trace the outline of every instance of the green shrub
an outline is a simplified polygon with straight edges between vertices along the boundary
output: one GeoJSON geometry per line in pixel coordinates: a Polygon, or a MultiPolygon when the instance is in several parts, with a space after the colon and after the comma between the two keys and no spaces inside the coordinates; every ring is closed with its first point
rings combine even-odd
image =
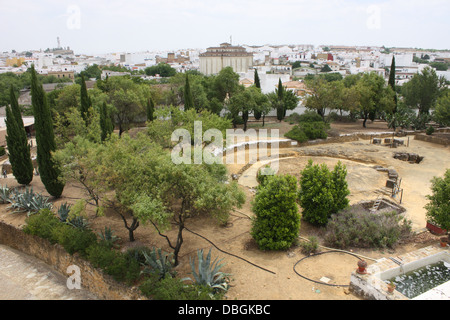
{"type": "Polygon", "coordinates": [[[327,224],[331,215],[338,212],[343,209],[348,205],[348,201],[347,197],[349,193],[346,177],[347,172],[345,166],[339,162],[331,173],[326,164],[318,165],[309,160],[307,165],[301,173],[300,182],[300,189],[298,195],[299,204],[303,209],[302,214],[302,218],[310,223],[323,226],[327,224]]]}
{"type": "Polygon", "coordinates": [[[107,266],[112,264],[115,258],[116,253],[108,247],[99,243],[90,246],[86,250],[86,256],[87,260],[91,262],[92,265],[96,268],[105,269],[107,266]]]}
{"type": "Polygon", "coordinates": [[[329,124],[322,121],[318,122],[305,122],[300,124],[301,127],[304,132],[308,138],[308,140],[322,139],[326,139],[328,135],[327,136],[327,131],[330,127],[329,124]]]}
{"type": "Polygon", "coordinates": [[[330,127],[329,124],[322,121],[317,122],[302,122],[298,125],[294,126],[290,131],[285,134],[287,138],[295,140],[301,143],[309,140],[322,139],[326,139],[328,136],[327,131],[330,127]]]}
{"type": "Polygon", "coordinates": [[[327,226],[324,238],[325,242],[329,245],[338,248],[356,247],[369,248],[392,248],[402,239],[410,235],[411,229],[411,223],[396,212],[380,212],[376,214],[372,214],[361,206],[357,205],[342,211],[332,216],[327,226]]]}
{"type": "Polygon", "coordinates": [[[427,195],[427,199],[431,201],[425,205],[425,209],[427,210],[426,215],[427,219],[431,222],[436,224],[442,228],[446,230],[450,230],[450,169],[447,169],[443,177],[434,177],[431,182],[432,184],[431,191],[432,189],[432,195],[427,195]]]}
{"type": "Polygon", "coordinates": [[[111,249],[115,254],[114,258],[111,264],[104,268],[105,273],[110,275],[117,281],[131,283],[138,279],[140,275],[141,270],[138,261],[120,252],[111,249]]]}
{"type": "Polygon", "coordinates": [[[223,296],[219,294],[213,294],[212,289],[204,286],[202,286],[187,284],[178,278],[174,278],[169,276],[161,280],[160,281],[156,275],[151,277],[141,284],[140,289],[144,295],[155,300],[210,300],[219,299],[223,296]]]}
{"type": "Polygon", "coordinates": [[[138,279],[141,271],[139,262],[135,259],[133,255],[117,251],[106,245],[100,243],[89,246],[86,251],[86,257],[94,267],[102,269],[107,274],[112,276],[117,281],[131,283],[138,279]]]}
{"type": "Polygon", "coordinates": [[[273,176],[264,187],[258,189],[252,205],[252,209],[255,214],[252,224],[251,234],[261,250],[281,250],[288,249],[293,243],[297,239],[300,226],[300,217],[296,203],[297,189],[297,181],[295,177],[288,175],[283,176],[273,176]]]}
{"type": "Polygon", "coordinates": [[[275,170],[274,170],[269,166],[271,165],[266,165],[266,166],[258,170],[257,177],[257,182],[262,186],[266,184],[269,178],[274,176],[275,174],[275,170]]]}
{"type": "Polygon", "coordinates": [[[0,156],[2,156],[6,154],[6,151],[4,147],[2,146],[0,146],[0,156]]]}
{"type": "Polygon", "coordinates": [[[317,237],[312,236],[308,238],[309,241],[302,242],[300,245],[302,253],[307,254],[316,253],[318,250],[319,246],[317,237]]]}
{"type": "Polygon", "coordinates": [[[427,135],[431,135],[433,134],[435,130],[434,131],[434,127],[430,126],[426,129],[426,133],[427,135]]]}
{"type": "Polygon", "coordinates": [[[303,130],[299,125],[295,125],[290,131],[285,134],[285,138],[286,137],[290,139],[295,140],[301,143],[308,141],[308,138],[306,134],[303,130]]]}
{"type": "Polygon", "coordinates": [[[307,110],[302,114],[297,117],[296,118],[299,123],[302,122],[323,122],[323,118],[317,112],[309,110],[307,110]]]}
{"type": "Polygon", "coordinates": [[[77,252],[82,256],[85,257],[87,248],[96,243],[97,241],[97,237],[92,231],[75,228],[69,225],[64,225],[64,227],[59,229],[58,237],[58,241],[64,248],[68,253],[72,255],[77,252]]]}
{"type": "Polygon", "coordinates": [[[27,234],[34,235],[48,240],[52,243],[58,242],[57,234],[54,231],[62,227],[63,225],[55,215],[48,209],[43,209],[36,214],[28,217],[26,220],[26,225],[22,230],[27,234]]]}

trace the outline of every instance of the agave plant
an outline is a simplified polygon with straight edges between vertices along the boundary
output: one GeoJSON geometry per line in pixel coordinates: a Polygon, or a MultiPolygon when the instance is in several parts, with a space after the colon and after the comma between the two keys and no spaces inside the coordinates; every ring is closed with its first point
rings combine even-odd
{"type": "Polygon", "coordinates": [[[0,186],[0,203],[3,204],[9,203],[11,191],[7,186],[0,186]]]}
{"type": "Polygon", "coordinates": [[[66,203],[61,204],[59,208],[58,209],[57,214],[59,218],[62,222],[66,222],[71,208],[71,205],[66,202],[66,203]]]}
{"type": "Polygon", "coordinates": [[[20,190],[16,190],[10,195],[9,200],[11,204],[10,208],[15,209],[15,212],[27,212],[28,216],[36,213],[42,209],[52,209],[53,205],[48,201],[48,198],[40,194],[34,193],[33,188],[26,187],[24,191],[20,193],[20,190]]]}
{"type": "Polygon", "coordinates": [[[162,279],[166,277],[166,275],[172,276],[175,274],[172,270],[174,263],[173,254],[163,254],[161,248],[157,249],[153,248],[148,255],[146,251],[142,251],[145,259],[145,263],[143,264],[145,267],[142,273],[156,273],[159,275],[159,279],[162,279]]]}
{"type": "Polygon", "coordinates": [[[74,227],[82,230],[86,230],[89,229],[89,221],[83,217],[81,216],[75,216],[71,218],[68,218],[68,220],[66,220],[66,223],[74,227]]]}
{"type": "Polygon", "coordinates": [[[231,274],[224,273],[219,270],[226,264],[220,264],[221,260],[214,259],[211,264],[211,248],[205,258],[203,254],[203,249],[200,250],[197,250],[198,262],[198,273],[196,270],[194,261],[190,259],[190,262],[192,273],[197,284],[208,286],[212,288],[214,292],[220,291],[221,290],[226,292],[228,289],[228,279],[231,274]]]}
{"type": "Polygon", "coordinates": [[[120,238],[114,235],[114,231],[110,228],[105,226],[105,230],[98,233],[100,240],[104,243],[109,247],[117,247],[117,245],[118,244],[114,243],[121,239],[120,238]]]}

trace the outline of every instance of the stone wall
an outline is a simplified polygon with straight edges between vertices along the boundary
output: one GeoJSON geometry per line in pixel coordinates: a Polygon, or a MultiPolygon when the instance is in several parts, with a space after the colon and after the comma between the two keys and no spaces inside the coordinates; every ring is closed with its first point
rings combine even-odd
{"type": "Polygon", "coordinates": [[[434,143],[446,146],[450,145],[450,140],[448,139],[444,139],[437,136],[422,134],[416,134],[415,136],[415,140],[425,141],[427,142],[434,143]]]}
{"type": "Polygon", "coordinates": [[[80,268],[81,276],[81,284],[83,288],[90,291],[100,299],[109,300],[143,300],[147,298],[142,296],[139,289],[135,287],[130,287],[115,281],[109,275],[105,275],[102,271],[91,266],[89,262],[83,259],[76,254],[70,255],[58,244],[52,245],[48,240],[26,234],[21,230],[13,226],[0,221],[0,243],[39,259],[52,267],[60,273],[68,277],[73,273],[67,274],[67,268],[72,265],[76,265],[80,268]]]}

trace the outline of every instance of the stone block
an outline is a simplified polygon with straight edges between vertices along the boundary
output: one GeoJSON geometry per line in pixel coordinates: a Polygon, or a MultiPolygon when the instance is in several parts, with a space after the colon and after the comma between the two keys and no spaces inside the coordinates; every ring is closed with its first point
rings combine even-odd
{"type": "Polygon", "coordinates": [[[395,187],[396,181],[397,180],[392,179],[388,179],[386,182],[386,187],[392,189],[395,187]]]}

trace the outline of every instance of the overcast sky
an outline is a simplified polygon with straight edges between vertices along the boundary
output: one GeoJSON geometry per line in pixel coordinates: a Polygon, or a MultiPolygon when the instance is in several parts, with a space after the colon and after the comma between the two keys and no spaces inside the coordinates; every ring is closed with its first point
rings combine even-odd
{"type": "Polygon", "coordinates": [[[11,51],[36,50],[56,47],[58,36],[63,47],[69,46],[77,53],[98,54],[123,51],[130,52],[198,48],[202,49],[232,40],[233,44],[263,45],[268,44],[363,45],[450,49],[450,0],[394,0],[390,1],[372,0],[204,0],[62,0],[0,0],[0,51],[11,51]]]}

